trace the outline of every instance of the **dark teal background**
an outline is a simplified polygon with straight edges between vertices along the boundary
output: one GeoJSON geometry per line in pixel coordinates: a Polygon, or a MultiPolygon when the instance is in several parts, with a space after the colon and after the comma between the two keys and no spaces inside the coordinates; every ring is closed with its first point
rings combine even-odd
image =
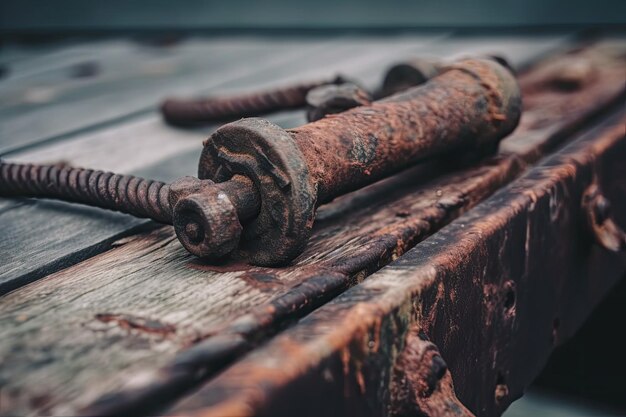
{"type": "Polygon", "coordinates": [[[373,28],[476,27],[501,27],[575,25],[622,25],[626,23],[626,0],[433,0],[398,0],[394,1],[354,0],[341,1],[323,0],[314,1],[280,0],[263,1],[247,0],[230,1],[172,0],[103,0],[99,1],[79,0],[0,0],[0,30],[5,32],[22,31],[154,29],[172,28],[177,29],[262,28],[316,29],[335,28],[373,28]]]}

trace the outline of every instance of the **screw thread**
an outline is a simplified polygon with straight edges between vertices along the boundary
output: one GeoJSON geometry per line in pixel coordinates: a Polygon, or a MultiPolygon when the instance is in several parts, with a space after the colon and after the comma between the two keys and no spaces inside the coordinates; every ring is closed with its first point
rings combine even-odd
{"type": "Polygon", "coordinates": [[[323,85],[340,83],[344,80],[340,76],[334,79],[318,82],[301,83],[296,85],[282,87],[270,90],[227,97],[217,97],[194,100],[187,100],[169,99],[164,102],[161,107],[162,114],[167,122],[176,125],[181,125],[217,121],[231,120],[243,117],[256,116],[278,110],[303,107],[306,103],[306,94],[312,89],[323,85]]]}
{"type": "Polygon", "coordinates": [[[163,182],[145,179],[129,175],[121,175],[103,171],[86,169],[57,165],[42,165],[7,163],[0,160],[0,196],[7,197],[24,197],[51,198],[80,203],[130,214],[139,217],[150,218],[159,222],[171,224],[172,220],[172,210],[169,203],[169,185],[163,182]]]}

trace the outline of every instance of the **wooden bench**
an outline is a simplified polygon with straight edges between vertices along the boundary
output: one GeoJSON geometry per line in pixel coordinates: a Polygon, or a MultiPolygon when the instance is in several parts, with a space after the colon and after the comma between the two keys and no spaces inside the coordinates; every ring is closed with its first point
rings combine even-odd
{"type": "MultiPolygon", "coordinates": [[[[389,64],[414,56],[443,56],[502,53],[519,69],[525,108],[519,128],[502,142],[498,154],[473,165],[455,166],[440,160],[429,161],[321,207],[307,250],[286,268],[265,268],[233,263],[213,265],[197,260],[182,248],[171,227],[99,209],[47,200],[0,199],[0,415],[115,415],[169,413],[194,416],[360,416],[409,415],[419,409],[427,415],[500,415],[542,369],[551,351],[570,337],[626,270],[626,258],[594,243],[604,224],[590,225],[583,196],[594,184],[611,203],[617,224],[626,227],[625,39],[605,36],[591,41],[573,34],[473,36],[461,33],[433,32],[380,37],[301,39],[237,37],[189,38],[170,45],[119,39],[52,45],[37,49],[18,45],[0,57],[6,73],[0,80],[0,155],[10,161],[62,162],[168,180],[195,173],[202,141],[218,126],[180,130],[163,124],[156,108],[164,96],[238,92],[344,72],[374,87],[389,64]],[[592,68],[564,88],[564,62],[585,62],[592,68]]],[[[303,111],[291,111],[268,116],[273,122],[289,127],[304,123],[303,111]]]]}

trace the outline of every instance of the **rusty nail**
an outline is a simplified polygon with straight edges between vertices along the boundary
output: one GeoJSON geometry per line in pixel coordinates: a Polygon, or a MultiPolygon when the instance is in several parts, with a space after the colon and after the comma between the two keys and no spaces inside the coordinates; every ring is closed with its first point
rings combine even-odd
{"type": "Polygon", "coordinates": [[[185,177],[170,185],[134,177],[81,169],[2,163],[0,167],[0,195],[59,198],[152,218],[163,223],[173,223],[179,240],[188,251],[200,257],[214,258],[234,253],[257,265],[285,264],[302,252],[310,234],[317,206],[396,172],[414,163],[434,155],[469,152],[484,148],[491,148],[516,127],[522,111],[519,86],[510,72],[493,60],[468,59],[452,63],[424,86],[293,129],[285,130],[263,119],[244,119],[223,126],[205,141],[198,168],[198,178],[185,177]]]}

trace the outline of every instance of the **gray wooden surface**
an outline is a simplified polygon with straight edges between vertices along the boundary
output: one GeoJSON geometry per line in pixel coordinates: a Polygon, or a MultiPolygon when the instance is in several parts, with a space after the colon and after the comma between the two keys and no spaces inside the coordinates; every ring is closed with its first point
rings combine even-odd
{"type": "MultiPolygon", "coordinates": [[[[106,393],[145,386],[157,369],[165,366],[190,345],[229,328],[249,325],[250,312],[261,310],[307,280],[307,269],[289,268],[279,271],[273,279],[257,280],[249,269],[220,270],[198,263],[181,248],[169,226],[137,234],[136,229],[156,226],[150,222],[115,213],[60,202],[0,199],[0,293],[13,292],[0,299],[0,339],[12,342],[0,344],[0,399],[15,413],[51,412],[70,415],[106,393]],[[153,326],[137,325],[148,319],[153,326]]],[[[7,126],[18,135],[0,134],[0,143],[10,160],[40,162],[66,161],[73,165],[135,173],[166,180],[194,173],[201,142],[216,126],[191,130],[173,129],[163,124],[156,112],[156,100],[169,93],[230,92],[345,72],[375,86],[385,67],[392,62],[416,55],[452,56],[475,53],[502,53],[520,66],[563,44],[568,36],[490,37],[459,37],[438,33],[394,38],[269,41],[242,39],[195,40],[183,42],[184,53],[171,48],[176,70],[149,81],[133,82],[142,78],[134,63],[143,59],[132,52],[148,47],[121,41],[90,45],[87,52],[67,53],[67,45],[46,52],[50,60],[13,49],[5,62],[23,71],[0,80],[0,126],[7,126]],[[11,101],[11,97],[23,95],[33,84],[52,88],[72,65],[109,54],[122,61],[110,77],[89,82],[79,79],[68,95],[51,95],[49,104],[37,104],[21,113],[17,109],[25,103],[11,101]],[[47,117],[45,109],[62,108],[56,117],[47,117]],[[121,91],[117,91],[114,74],[119,75],[121,91]],[[13,126],[15,114],[24,119],[13,126]],[[200,59],[195,53],[212,53],[200,59]],[[213,69],[207,75],[204,65],[213,69]]],[[[383,219],[395,210],[415,209],[416,222],[430,210],[426,196],[441,189],[458,189],[444,178],[414,185],[409,174],[397,180],[400,192],[375,202],[376,188],[337,201],[322,209],[312,242],[297,265],[337,265],[365,250],[374,226],[368,227],[373,215],[383,219]],[[410,190],[414,193],[403,200],[402,194],[410,190]]],[[[270,119],[285,127],[303,123],[301,111],[273,115],[270,119]]],[[[510,152],[522,155],[542,146],[553,137],[545,133],[530,145],[509,147],[510,152]]],[[[426,166],[415,171],[423,176],[432,174],[434,169],[426,166]]],[[[352,273],[358,281],[370,272],[352,273]]],[[[400,222],[390,220],[389,227],[399,227],[400,222]]]]}

